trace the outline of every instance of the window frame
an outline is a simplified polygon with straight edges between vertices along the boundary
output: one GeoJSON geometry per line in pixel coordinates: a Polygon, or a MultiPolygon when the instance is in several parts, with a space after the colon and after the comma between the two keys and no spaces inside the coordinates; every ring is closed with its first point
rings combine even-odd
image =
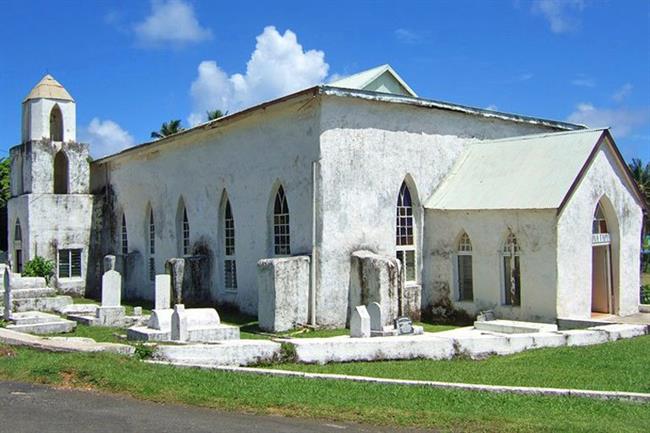
{"type": "Polygon", "coordinates": [[[234,217],[229,199],[227,197],[225,203],[223,210],[223,252],[223,282],[225,291],[230,292],[236,292],[238,288],[236,254],[236,234],[234,217]]]}
{"type": "Polygon", "coordinates": [[[519,241],[517,237],[513,232],[509,232],[505,242],[501,250],[501,266],[502,305],[513,307],[520,307],[522,295],[521,260],[521,250],[519,241]],[[509,267],[512,268],[513,264],[516,270],[515,275],[515,302],[512,301],[512,294],[509,288],[511,282],[508,270],[509,267]]]}
{"type": "Polygon", "coordinates": [[[84,273],[83,260],[84,249],[80,247],[73,246],[57,249],[57,279],[68,279],[83,278],[84,273]],[[78,276],[74,271],[73,253],[78,252],[78,276]],[[67,268],[67,275],[61,275],[62,266],[65,264],[67,268]],[[62,262],[62,257],[65,257],[66,261],[62,262]]]}
{"type": "Polygon", "coordinates": [[[418,263],[415,210],[413,203],[412,195],[409,187],[405,181],[403,181],[398,194],[395,218],[395,243],[396,257],[401,263],[405,278],[405,284],[417,284],[418,280],[417,263],[418,263]],[[404,203],[408,200],[408,204],[404,203]],[[411,255],[411,260],[408,259],[411,255]]]}
{"type": "Polygon", "coordinates": [[[473,270],[474,270],[473,261],[473,246],[471,242],[471,239],[465,230],[462,235],[461,235],[457,244],[456,254],[455,275],[457,294],[456,298],[458,302],[474,302],[474,287],[473,283],[474,279],[473,270]],[[461,270],[465,266],[461,264],[465,257],[469,257],[470,277],[470,283],[471,285],[469,289],[470,296],[467,296],[465,293],[461,270]]]}
{"type": "Polygon", "coordinates": [[[156,269],[155,268],[155,221],[154,217],[153,208],[149,207],[149,211],[147,229],[148,252],[147,269],[149,281],[155,282],[156,269]]]}
{"type": "Polygon", "coordinates": [[[274,196],[271,221],[272,225],[272,230],[271,235],[273,256],[277,257],[285,257],[291,255],[291,230],[290,211],[286,194],[282,185],[277,188],[274,196]]]}
{"type": "Polygon", "coordinates": [[[124,257],[128,255],[128,231],[126,223],[125,213],[122,213],[121,229],[120,234],[120,249],[121,253],[124,257]]]}

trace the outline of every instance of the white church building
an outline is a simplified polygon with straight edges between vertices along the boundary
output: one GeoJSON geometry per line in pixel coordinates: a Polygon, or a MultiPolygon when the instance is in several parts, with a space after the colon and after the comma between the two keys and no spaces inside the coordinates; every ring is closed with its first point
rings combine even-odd
{"type": "Polygon", "coordinates": [[[76,142],[75,102],[68,92],[48,74],[23,100],[22,143],[12,148],[12,197],[9,202],[9,259],[15,273],[36,254],[56,261],[55,286],[62,292],[97,294],[104,255],[117,255],[127,297],[152,299],[154,274],[164,273],[168,258],[186,258],[184,298],[198,304],[230,304],[249,314],[282,316],[294,325],[343,326],[354,304],[376,300],[393,313],[417,316],[440,304],[472,314],[492,308],[498,317],[552,322],[559,318],[586,320],[599,313],[625,315],[638,312],[641,223],[645,204],[608,130],[421,99],[387,64],[327,85],[314,86],[91,162],[87,145],[76,142]]]}

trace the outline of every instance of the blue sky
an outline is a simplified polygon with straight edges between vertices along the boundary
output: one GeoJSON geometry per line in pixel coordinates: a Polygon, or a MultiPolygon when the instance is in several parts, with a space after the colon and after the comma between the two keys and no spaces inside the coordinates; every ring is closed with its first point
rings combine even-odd
{"type": "Polygon", "coordinates": [[[301,1],[253,2],[225,2],[192,0],[66,1],[0,0],[1,20],[0,37],[0,153],[20,142],[20,102],[47,71],[65,86],[77,102],[77,138],[90,143],[95,158],[150,139],[149,134],[168,119],[181,119],[186,127],[201,120],[208,107],[231,111],[339,76],[347,75],[385,63],[391,64],[420,96],[479,107],[611,128],[625,158],[638,157],[650,161],[650,0],[609,0],[379,1],[329,1],[324,4],[301,1]]]}

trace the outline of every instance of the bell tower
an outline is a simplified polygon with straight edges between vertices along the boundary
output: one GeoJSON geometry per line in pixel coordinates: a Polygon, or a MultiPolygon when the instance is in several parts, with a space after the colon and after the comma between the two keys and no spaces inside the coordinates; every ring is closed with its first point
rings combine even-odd
{"type": "Polygon", "coordinates": [[[8,203],[9,243],[9,258],[13,272],[21,272],[22,264],[38,255],[54,261],[57,266],[53,283],[60,292],[83,294],[85,287],[86,268],[91,225],[92,197],[89,193],[90,171],[88,145],[76,142],[76,105],[74,99],[63,86],[48,74],[43,77],[22,102],[22,143],[11,148],[11,197],[8,203]]]}

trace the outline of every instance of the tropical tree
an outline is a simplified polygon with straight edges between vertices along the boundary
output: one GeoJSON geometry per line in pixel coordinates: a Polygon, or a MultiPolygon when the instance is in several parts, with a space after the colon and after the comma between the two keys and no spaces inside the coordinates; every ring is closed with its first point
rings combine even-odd
{"type": "Polygon", "coordinates": [[[215,120],[222,117],[227,115],[228,111],[223,112],[223,111],[219,109],[214,109],[216,110],[209,110],[206,112],[208,121],[215,120]]]}
{"type": "Polygon", "coordinates": [[[6,207],[7,202],[10,197],[10,181],[11,161],[11,157],[0,158],[0,208],[6,207]]]}
{"type": "Polygon", "coordinates": [[[647,203],[650,203],[650,162],[644,165],[641,159],[633,158],[628,165],[637,184],[640,190],[643,194],[647,203]]]}
{"type": "Polygon", "coordinates": [[[169,136],[180,132],[184,129],[181,125],[181,120],[171,120],[168,122],[164,122],[161,127],[159,131],[153,131],[150,136],[157,139],[169,136]]]}

